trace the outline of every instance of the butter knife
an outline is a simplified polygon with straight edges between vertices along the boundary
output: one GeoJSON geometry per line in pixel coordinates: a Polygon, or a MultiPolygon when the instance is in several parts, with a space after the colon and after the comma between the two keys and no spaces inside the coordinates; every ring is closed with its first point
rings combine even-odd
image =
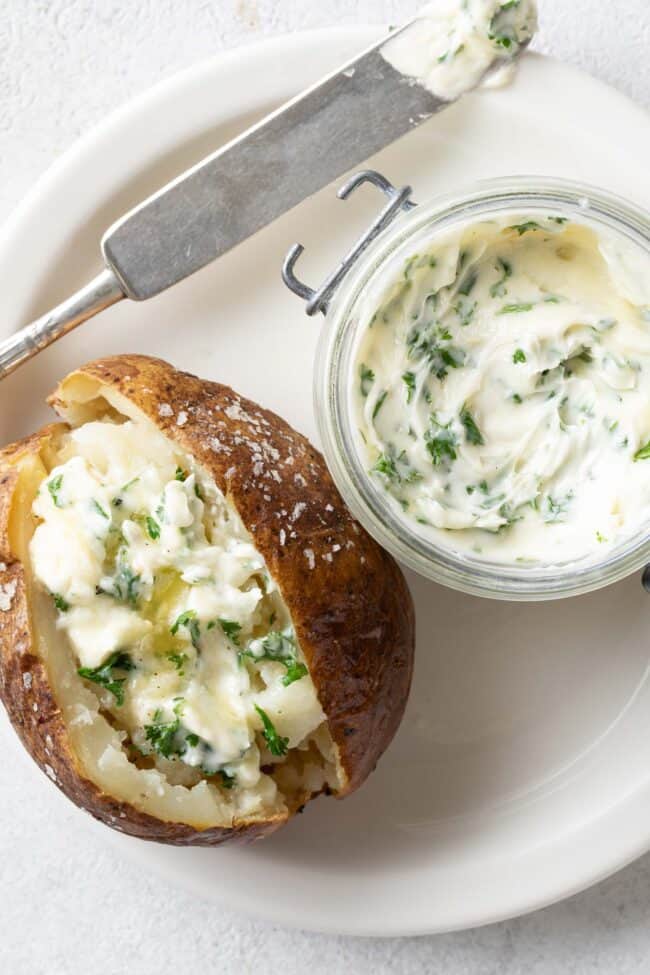
{"type": "Polygon", "coordinates": [[[58,306],[0,343],[0,380],[33,356],[97,313],[126,298],[139,301],[155,296],[211,262],[356,165],[411,130],[449,104],[393,68],[381,54],[384,45],[411,26],[413,20],[333,72],[158,191],[111,226],[100,243],[105,267],[91,282],[58,306]]]}

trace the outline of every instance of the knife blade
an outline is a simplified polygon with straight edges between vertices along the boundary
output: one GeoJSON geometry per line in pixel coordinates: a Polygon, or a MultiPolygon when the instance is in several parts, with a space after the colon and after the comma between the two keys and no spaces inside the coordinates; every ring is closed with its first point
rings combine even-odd
{"type": "Polygon", "coordinates": [[[84,288],[45,315],[0,343],[0,379],[87,319],[124,298],[139,300],[150,298],[191,275],[353,167],[414,128],[450,103],[394,69],[382,55],[382,46],[414,24],[412,20],[324,78],[158,191],[115,223],[102,238],[105,269],[84,288]]]}
{"type": "Polygon", "coordinates": [[[140,300],[152,297],[207,264],[426,119],[447,104],[394,69],[380,54],[385,38],[214,153],[118,221],[106,234],[101,245],[107,264],[114,270],[128,297],[140,300]]]}

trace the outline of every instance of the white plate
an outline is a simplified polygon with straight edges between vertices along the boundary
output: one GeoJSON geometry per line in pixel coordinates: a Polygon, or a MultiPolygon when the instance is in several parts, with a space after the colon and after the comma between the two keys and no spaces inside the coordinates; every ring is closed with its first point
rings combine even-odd
{"type": "MultiPolygon", "coordinates": [[[[418,651],[414,689],[401,731],[365,788],[344,803],[320,799],[282,833],[254,847],[208,851],[163,848],[114,835],[118,849],[178,882],[226,904],[284,924],[336,932],[381,935],[433,932],[482,924],[544,905],[600,879],[650,847],[650,696],[647,627],[648,601],[636,577],[598,594],[549,605],[502,604],[465,597],[411,576],[418,614],[418,651]]],[[[346,28],[285,37],[228,54],[174,78],[122,110],[60,160],[9,222],[0,241],[1,333],[8,333],[72,291],[99,268],[97,241],[105,225],[148,192],[377,36],[377,30],[346,28]]],[[[317,282],[379,204],[371,189],[346,204],[335,202],[330,188],[163,297],[139,306],[126,302],[89,323],[0,386],[0,440],[18,437],[46,418],[42,398],[58,378],[86,358],[126,351],[156,353],[202,375],[222,380],[279,412],[312,438],[311,365],[319,324],[303,317],[301,304],[280,285],[279,266],[286,249],[296,239],[308,246],[301,273],[317,282]]],[[[569,67],[531,55],[511,88],[474,95],[381,154],[373,164],[395,181],[411,182],[418,199],[477,177],[532,171],[593,181],[649,204],[650,125],[645,114],[621,96],[569,67]]]]}

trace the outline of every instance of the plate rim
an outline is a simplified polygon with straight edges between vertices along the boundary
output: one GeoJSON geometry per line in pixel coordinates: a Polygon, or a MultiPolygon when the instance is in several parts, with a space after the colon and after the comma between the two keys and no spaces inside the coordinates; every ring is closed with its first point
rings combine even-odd
{"type": "MultiPolygon", "coordinates": [[[[622,797],[580,828],[557,837],[552,846],[555,857],[562,857],[562,847],[572,851],[572,857],[563,856],[572,868],[565,873],[581,878],[562,883],[546,876],[535,894],[529,887],[523,896],[511,896],[511,907],[501,906],[478,917],[415,924],[391,929],[390,919],[382,916],[374,927],[365,927],[335,919],[316,909],[302,921],[271,905],[262,913],[250,907],[243,896],[233,901],[232,894],[216,891],[213,897],[242,913],[288,927],[335,934],[371,936],[422,935],[452,931],[489,924],[536,910],[583,890],[619,870],[650,849],[650,826],[647,822],[647,802],[650,795],[650,784],[645,784],[622,797]],[[596,867],[590,861],[589,852],[608,848],[609,856],[601,856],[596,867]],[[575,848],[577,835],[581,836],[579,853],[575,848]],[[616,828],[610,826],[614,816],[616,828]]],[[[218,77],[254,64],[257,69],[261,60],[273,61],[287,52],[295,56],[297,45],[308,51],[311,45],[336,49],[355,35],[361,47],[387,28],[361,25],[317,29],[258,40],[201,61],[156,84],[111,113],[84,136],[73,143],[37,181],[23,200],[16,206],[0,228],[0,268],[17,259],[21,237],[30,237],[45,205],[51,206],[58,187],[70,180],[72,174],[80,170],[127,125],[132,125],[172,99],[182,99],[184,94],[209,79],[212,84],[218,77]]],[[[625,130],[632,119],[649,136],[648,113],[625,95],[579,69],[535,53],[534,58],[546,61],[558,75],[592,102],[597,95],[601,109],[603,101],[611,105],[611,111],[620,111],[620,123],[625,130]]],[[[227,114],[221,105],[216,113],[221,121],[260,107],[260,95],[254,96],[252,84],[246,94],[230,103],[227,114]]],[[[172,883],[170,872],[152,863],[153,858],[134,842],[127,855],[160,871],[172,883]]],[[[117,845],[120,838],[99,827],[103,836],[117,845]]],[[[264,93],[265,102],[275,97],[268,89],[264,93]]],[[[190,882],[186,886],[196,893],[197,885],[190,882]]]]}

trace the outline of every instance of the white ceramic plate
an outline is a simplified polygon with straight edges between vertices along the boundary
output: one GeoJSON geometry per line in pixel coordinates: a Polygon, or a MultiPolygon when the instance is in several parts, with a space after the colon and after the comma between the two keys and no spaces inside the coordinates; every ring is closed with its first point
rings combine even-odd
{"type": "MultiPolygon", "coordinates": [[[[211,850],[166,849],[96,829],[144,865],[229,906],[284,924],[336,932],[382,935],[434,932],[482,924],[539,907],[595,882],[650,847],[650,695],[647,626],[650,605],[636,577],[597,594],[548,605],[523,605],[471,599],[411,576],[418,617],[417,663],[412,697],[400,733],[365,788],[344,803],[320,799],[283,832],[251,848],[211,850]]],[[[165,83],[119,112],[59,161],[8,223],[0,240],[1,334],[8,333],[71,292],[99,269],[98,242],[102,229],[136,201],[377,36],[377,30],[345,28],[281,38],[217,58],[165,83]]],[[[207,377],[223,380],[281,414],[314,438],[310,371],[319,324],[304,317],[300,302],[283,290],[278,273],[284,252],[295,239],[308,246],[300,273],[317,282],[379,204],[371,189],[345,204],[335,202],[330,188],[197,275],[146,305],[122,304],[92,321],[0,386],[0,441],[28,432],[47,416],[42,399],[57,379],[86,358],[126,351],[154,353],[207,377]]],[[[472,95],[372,161],[395,182],[411,182],[418,199],[476,177],[527,172],[560,175],[595,182],[650,205],[650,126],[646,115],[623,97],[569,67],[531,55],[512,88],[472,95]]]]}

